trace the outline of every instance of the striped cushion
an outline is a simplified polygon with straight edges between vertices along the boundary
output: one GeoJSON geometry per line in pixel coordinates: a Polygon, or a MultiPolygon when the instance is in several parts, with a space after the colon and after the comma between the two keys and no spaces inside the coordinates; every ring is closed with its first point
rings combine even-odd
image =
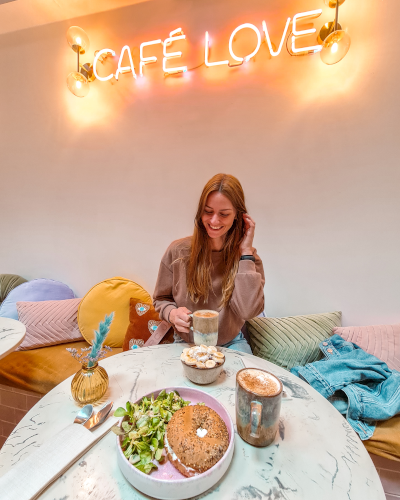
{"type": "Polygon", "coordinates": [[[400,371],[400,324],[392,325],[379,325],[355,327],[347,327],[335,328],[333,333],[339,335],[345,340],[356,344],[365,351],[370,354],[375,356],[386,363],[390,369],[400,371]]]}
{"type": "Polygon", "coordinates": [[[26,350],[76,341],[83,339],[78,327],[77,318],[78,306],[81,300],[79,297],[75,299],[42,301],[38,302],[17,302],[17,307],[19,320],[26,326],[26,335],[24,340],[18,350],[26,350]]]}
{"type": "Polygon", "coordinates": [[[254,318],[246,323],[250,338],[250,344],[254,355],[258,356],[286,369],[289,370],[295,366],[301,366],[318,360],[322,357],[319,348],[319,343],[333,334],[333,328],[341,326],[341,312],[328,313],[278,318],[254,318]]]}
{"type": "Polygon", "coordinates": [[[17,275],[11,274],[0,274],[0,306],[10,292],[15,288],[21,284],[27,282],[27,280],[17,275]]]}

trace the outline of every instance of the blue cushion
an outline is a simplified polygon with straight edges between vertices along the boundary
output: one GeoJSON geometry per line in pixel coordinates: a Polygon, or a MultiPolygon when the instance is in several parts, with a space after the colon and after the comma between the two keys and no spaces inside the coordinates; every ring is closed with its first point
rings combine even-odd
{"type": "Polygon", "coordinates": [[[22,284],[13,289],[7,296],[0,308],[0,317],[5,317],[18,320],[18,314],[16,306],[16,303],[22,301],[31,301],[33,302],[51,300],[58,300],[71,299],[75,297],[73,291],[66,285],[61,282],[47,279],[37,279],[22,284]]]}

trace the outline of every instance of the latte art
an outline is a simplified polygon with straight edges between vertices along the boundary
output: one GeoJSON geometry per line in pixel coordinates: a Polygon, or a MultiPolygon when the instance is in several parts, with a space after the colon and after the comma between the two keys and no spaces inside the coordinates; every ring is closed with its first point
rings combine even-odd
{"type": "Polygon", "coordinates": [[[281,386],[277,378],[268,373],[261,370],[251,368],[241,371],[238,375],[238,381],[241,386],[248,391],[262,396],[272,396],[279,393],[281,386]]]}
{"type": "Polygon", "coordinates": [[[195,312],[194,315],[195,316],[199,318],[212,318],[217,316],[218,314],[217,312],[207,311],[197,311],[199,312],[195,312]]]}

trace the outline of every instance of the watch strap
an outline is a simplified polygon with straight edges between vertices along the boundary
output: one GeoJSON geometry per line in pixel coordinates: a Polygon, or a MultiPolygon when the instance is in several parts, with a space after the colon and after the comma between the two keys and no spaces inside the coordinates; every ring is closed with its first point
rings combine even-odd
{"type": "Polygon", "coordinates": [[[240,258],[240,260],[251,260],[251,261],[255,262],[255,257],[252,255],[242,255],[240,258]]]}

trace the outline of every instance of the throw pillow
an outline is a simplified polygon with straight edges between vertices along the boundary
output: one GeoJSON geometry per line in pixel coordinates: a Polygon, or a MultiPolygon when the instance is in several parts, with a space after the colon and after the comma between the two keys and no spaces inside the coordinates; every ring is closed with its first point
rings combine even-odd
{"type": "MultiPolygon", "coordinates": [[[[142,302],[135,298],[131,298],[130,303],[129,324],[123,344],[123,352],[138,347],[143,347],[145,343],[155,331],[161,322],[159,315],[155,310],[152,304],[142,302]]],[[[174,342],[173,328],[171,329],[164,338],[160,344],[169,344],[174,342]]]]}
{"type": "Polygon", "coordinates": [[[77,319],[78,305],[82,299],[76,299],[58,300],[35,302],[17,302],[17,307],[19,319],[26,327],[26,335],[24,340],[18,350],[26,350],[76,341],[82,341],[83,339],[78,326],[77,319]]]}
{"type": "Polygon", "coordinates": [[[21,284],[27,282],[27,280],[17,275],[11,274],[0,274],[0,306],[9,293],[15,288],[21,284]]]}
{"type": "Polygon", "coordinates": [[[34,302],[50,300],[62,300],[76,298],[73,292],[68,286],[61,282],[48,279],[36,279],[22,284],[12,290],[5,299],[0,308],[0,317],[6,317],[18,320],[18,315],[16,303],[28,301],[34,302]]]}
{"type": "Polygon", "coordinates": [[[130,280],[119,277],[115,277],[96,284],[84,297],[79,305],[78,314],[78,323],[80,331],[87,342],[91,345],[94,338],[94,332],[99,326],[100,321],[104,320],[106,314],[110,314],[114,311],[114,318],[108,335],[104,343],[111,347],[122,347],[124,339],[129,323],[129,316],[130,298],[133,297],[144,303],[152,303],[151,297],[146,290],[136,283],[130,280]]]}
{"type": "Polygon", "coordinates": [[[393,325],[379,325],[355,327],[343,327],[334,329],[332,333],[340,335],[345,340],[356,344],[365,351],[370,354],[375,356],[386,363],[390,369],[400,371],[400,323],[393,325]]]}
{"type": "Polygon", "coordinates": [[[296,366],[301,366],[321,359],[321,353],[319,347],[319,343],[333,334],[333,329],[341,324],[341,312],[317,314],[279,318],[255,318],[246,322],[250,338],[250,345],[254,354],[288,370],[296,366]]]}

